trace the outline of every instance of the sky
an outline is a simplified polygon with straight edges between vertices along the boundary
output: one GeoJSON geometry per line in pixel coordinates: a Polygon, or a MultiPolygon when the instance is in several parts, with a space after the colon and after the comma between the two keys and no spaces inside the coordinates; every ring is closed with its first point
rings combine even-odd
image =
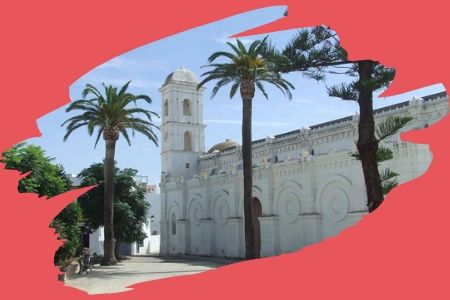
{"type": "MultiPolygon", "coordinates": [[[[224,43],[235,40],[228,37],[251,28],[282,18],[285,6],[276,6],[234,16],[165,38],[130,51],[102,64],[88,72],[70,86],[70,96],[72,101],[80,99],[82,91],[88,82],[100,88],[102,83],[121,86],[131,79],[129,91],[136,94],[146,94],[152,98],[153,104],[142,106],[161,115],[161,96],[158,90],[167,75],[177,68],[184,67],[194,72],[199,77],[206,69],[201,67],[207,64],[207,58],[214,52],[223,50],[230,51],[229,46],[224,43]]],[[[329,77],[326,82],[318,82],[303,77],[298,73],[290,73],[284,77],[295,85],[292,100],[288,100],[281,92],[267,85],[265,86],[269,96],[269,100],[257,93],[254,97],[252,131],[254,140],[340,118],[355,114],[358,110],[357,103],[329,97],[326,93],[326,87],[347,80],[342,76],[329,77]]],[[[60,125],[73,114],[65,113],[65,106],[38,119],[37,123],[42,135],[26,142],[41,146],[56,163],[63,165],[67,173],[76,174],[93,163],[102,162],[104,155],[104,143],[102,138],[94,149],[95,135],[90,137],[84,127],[72,133],[67,142],[62,142],[66,130],[60,125]]],[[[206,152],[212,146],[229,138],[241,143],[241,102],[238,93],[233,99],[229,99],[229,88],[224,88],[211,100],[210,95],[214,82],[206,85],[204,96],[204,115],[206,152]]],[[[142,135],[136,134],[130,148],[123,138],[119,139],[116,149],[116,159],[118,168],[134,168],[143,176],[148,176],[149,183],[158,184],[161,170],[160,149],[142,135]]],[[[393,97],[376,99],[373,107],[377,108],[409,100],[414,96],[424,96],[443,91],[443,85],[438,84],[393,97]]],[[[279,50],[292,38],[297,30],[289,30],[269,34],[270,39],[279,50]]],[[[240,39],[247,44],[264,36],[251,36],[240,39]]],[[[161,119],[155,119],[155,124],[160,125],[161,119]]]]}

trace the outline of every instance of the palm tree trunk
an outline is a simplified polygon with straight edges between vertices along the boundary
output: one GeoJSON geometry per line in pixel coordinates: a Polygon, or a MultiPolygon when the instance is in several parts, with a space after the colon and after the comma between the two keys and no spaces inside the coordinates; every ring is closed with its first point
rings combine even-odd
{"type": "Polygon", "coordinates": [[[253,220],[252,195],[253,180],[252,173],[252,134],[251,130],[252,126],[252,98],[242,98],[243,102],[242,136],[242,148],[243,166],[244,204],[245,238],[245,258],[250,259],[257,258],[257,252],[255,248],[255,229],[253,220]]]}
{"type": "Polygon", "coordinates": [[[104,180],[105,178],[104,187],[104,237],[104,257],[101,265],[113,265],[117,263],[115,256],[114,249],[115,248],[114,241],[114,227],[113,223],[114,207],[114,163],[115,149],[116,139],[107,139],[105,141],[106,145],[104,167],[104,180]]]}
{"type": "Polygon", "coordinates": [[[371,79],[374,69],[375,62],[368,60],[363,61],[359,61],[358,64],[359,82],[360,92],[358,101],[360,110],[360,117],[358,127],[359,131],[359,135],[357,143],[357,147],[361,160],[364,177],[365,181],[368,207],[369,212],[373,211],[383,202],[383,191],[378,168],[377,154],[378,144],[375,135],[375,125],[373,113],[373,89],[367,84],[371,79]]]}

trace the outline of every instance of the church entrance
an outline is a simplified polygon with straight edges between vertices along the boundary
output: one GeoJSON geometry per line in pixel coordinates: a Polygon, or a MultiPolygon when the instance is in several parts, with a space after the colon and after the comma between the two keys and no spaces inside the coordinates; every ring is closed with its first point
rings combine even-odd
{"type": "Polygon", "coordinates": [[[256,256],[260,258],[261,242],[261,231],[259,217],[262,217],[262,208],[261,203],[258,198],[254,197],[252,200],[252,209],[254,213],[253,216],[253,222],[255,229],[255,238],[256,256]]]}

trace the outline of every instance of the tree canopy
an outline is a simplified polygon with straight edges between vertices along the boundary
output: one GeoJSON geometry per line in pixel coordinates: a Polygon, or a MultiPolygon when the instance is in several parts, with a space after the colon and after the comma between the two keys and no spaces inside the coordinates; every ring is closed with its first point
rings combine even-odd
{"type": "MultiPolygon", "coordinates": [[[[34,145],[22,143],[11,148],[4,153],[2,161],[5,165],[5,169],[12,169],[17,170],[23,173],[32,172],[19,181],[18,188],[19,192],[32,192],[42,196],[52,197],[61,193],[68,191],[71,187],[71,183],[66,175],[62,166],[52,163],[53,159],[47,156],[41,147],[34,145]]],[[[55,255],[55,263],[60,263],[64,260],[69,259],[77,255],[81,248],[81,231],[79,227],[79,223],[82,219],[81,209],[77,202],[73,202],[63,210],[57,216],[50,225],[60,236],[66,242],[57,251],[55,255]]]]}
{"type": "MultiPolygon", "coordinates": [[[[147,215],[150,205],[145,199],[145,190],[135,180],[138,171],[130,168],[126,168],[122,170],[116,167],[114,177],[114,230],[116,240],[130,243],[144,239],[146,236],[141,227],[147,222],[147,215]]],[[[99,185],[79,198],[79,202],[83,210],[87,227],[92,230],[96,230],[103,225],[104,189],[104,163],[95,163],[80,172],[81,186],[87,186],[95,184],[99,185]]]]}
{"type": "Polygon", "coordinates": [[[2,161],[5,163],[5,168],[17,170],[23,173],[32,172],[20,181],[18,188],[20,192],[31,192],[36,193],[40,196],[52,197],[56,195],[64,192],[70,189],[70,181],[66,176],[62,166],[52,163],[53,159],[45,155],[45,151],[41,147],[34,145],[28,145],[24,143],[20,143],[6,151],[3,155],[4,157],[2,161]]]}

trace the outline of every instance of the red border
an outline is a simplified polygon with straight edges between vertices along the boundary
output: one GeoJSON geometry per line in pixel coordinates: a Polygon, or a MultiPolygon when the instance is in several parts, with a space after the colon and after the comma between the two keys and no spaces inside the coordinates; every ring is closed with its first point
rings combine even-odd
{"type": "MultiPolygon", "coordinates": [[[[157,2],[130,0],[119,3],[110,1],[42,1],[9,1],[2,4],[0,22],[1,26],[2,108],[0,149],[5,150],[12,144],[39,134],[35,122],[37,118],[67,103],[69,85],[96,65],[133,48],[187,29],[242,12],[272,5],[289,5],[289,17],[257,30],[270,31],[321,24],[331,25],[336,31],[353,59],[372,58],[397,69],[396,80],[386,94],[395,94],[437,83],[449,87],[448,76],[449,65],[446,21],[449,9],[445,1],[430,0],[426,2],[363,1],[307,0],[203,1],[157,2]]],[[[293,254],[235,265],[198,275],[138,284],[133,292],[89,297],[95,298],[174,299],[223,299],[273,299],[294,297],[308,299],[450,299],[447,285],[450,251],[448,235],[450,203],[446,190],[450,148],[445,134],[450,128],[450,122],[448,116],[436,125],[417,132],[411,132],[402,136],[409,141],[429,144],[435,159],[425,175],[394,190],[380,209],[339,236],[293,254]]],[[[0,170],[0,181],[4,208],[0,220],[3,244],[0,250],[2,261],[2,292],[7,298],[22,299],[45,295],[46,299],[85,299],[86,293],[65,287],[55,280],[58,270],[52,266],[54,253],[59,244],[47,226],[57,212],[82,192],[71,192],[47,201],[32,194],[17,194],[17,172],[0,170]]]]}

